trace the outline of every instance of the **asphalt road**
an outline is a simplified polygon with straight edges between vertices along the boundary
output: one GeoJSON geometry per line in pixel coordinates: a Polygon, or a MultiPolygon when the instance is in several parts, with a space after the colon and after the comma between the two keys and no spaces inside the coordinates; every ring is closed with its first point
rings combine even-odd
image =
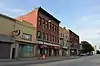
{"type": "Polygon", "coordinates": [[[35,64],[31,65],[33,64],[29,65],[24,65],[27,66],[100,66],[100,55],[95,55],[91,56],[88,56],[77,59],[67,60],[55,62],[47,63],[42,64],[44,63],[39,64],[35,64]]]}
{"type": "Polygon", "coordinates": [[[0,66],[28,66],[32,64],[35,64],[33,65],[38,64],[42,64],[54,62],[62,61],[66,60],[70,60],[80,58],[82,57],[76,56],[72,56],[68,57],[64,56],[60,56],[58,57],[48,57],[44,60],[40,59],[36,58],[38,59],[34,58],[28,59],[20,59],[16,60],[12,59],[10,60],[6,59],[8,60],[4,59],[6,60],[1,59],[0,62],[0,66]]]}

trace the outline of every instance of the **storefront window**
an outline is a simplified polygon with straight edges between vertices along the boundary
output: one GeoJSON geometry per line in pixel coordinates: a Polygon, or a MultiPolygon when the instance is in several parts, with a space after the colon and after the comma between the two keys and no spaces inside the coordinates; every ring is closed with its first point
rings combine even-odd
{"type": "Polygon", "coordinates": [[[34,49],[33,46],[29,45],[20,45],[20,56],[23,57],[32,57],[34,53],[34,49]]]}
{"type": "Polygon", "coordinates": [[[22,38],[22,39],[27,40],[32,40],[32,35],[25,33],[23,33],[22,38]]]}

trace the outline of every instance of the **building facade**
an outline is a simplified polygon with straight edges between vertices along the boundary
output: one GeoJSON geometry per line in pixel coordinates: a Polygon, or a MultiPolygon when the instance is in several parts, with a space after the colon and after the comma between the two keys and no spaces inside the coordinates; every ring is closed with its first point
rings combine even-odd
{"type": "Polygon", "coordinates": [[[69,56],[69,46],[68,42],[69,34],[67,29],[65,28],[67,27],[59,27],[59,43],[61,48],[60,49],[60,55],[63,56],[69,56]]]}
{"type": "Polygon", "coordinates": [[[34,44],[36,41],[35,29],[32,24],[31,24],[27,22],[19,21],[15,19],[2,14],[0,14],[0,60],[1,58],[3,59],[7,59],[21,57],[31,57],[35,56],[35,44],[34,44]]]}
{"type": "Polygon", "coordinates": [[[36,34],[37,41],[36,44],[37,42],[37,46],[36,53],[37,51],[37,56],[42,56],[40,55],[45,54],[47,56],[58,56],[59,54],[59,25],[60,21],[58,20],[42,8],[40,7],[38,8],[36,8],[31,12],[25,15],[18,17],[19,20],[24,20],[29,22],[33,24],[33,26],[37,27],[36,28],[36,30],[37,36],[36,34]]]}
{"type": "Polygon", "coordinates": [[[69,34],[69,41],[68,39],[70,46],[70,55],[77,55],[79,50],[80,45],[79,44],[79,36],[69,29],[68,28],[69,34]]]}
{"type": "MultiPolygon", "coordinates": [[[[15,38],[17,42],[16,42],[18,45],[18,54],[19,52],[18,57],[24,58],[25,57],[34,57],[36,52],[35,53],[36,48],[36,44],[35,46],[36,40],[36,31],[35,27],[32,27],[34,26],[30,23],[25,21],[20,21],[16,20],[15,26],[15,30],[20,30],[20,35],[19,35],[16,37],[15,38]]],[[[17,49],[16,48],[16,50],[17,50],[17,49]]]]}

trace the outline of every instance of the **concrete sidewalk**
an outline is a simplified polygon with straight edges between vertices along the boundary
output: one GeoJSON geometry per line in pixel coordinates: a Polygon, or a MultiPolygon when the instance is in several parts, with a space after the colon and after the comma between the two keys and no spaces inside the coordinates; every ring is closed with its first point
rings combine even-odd
{"type": "Polygon", "coordinates": [[[0,66],[17,66],[21,65],[34,64],[44,63],[51,62],[61,61],[65,60],[76,59],[80,57],[76,56],[72,56],[68,57],[64,56],[58,56],[56,57],[48,57],[44,60],[40,59],[39,57],[35,58],[27,58],[25,59],[21,58],[17,60],[10,59],[12,60],[7,59],[3,60],[4,59],[0,59],[0,66]]]}
{"type": "MultiPolygon", "coordinates": [[[[5,62],[18,61],[25,61],[38,60],[42,60],[41,57],[35,57],[33,58],[25,58],[13,59],[0,59],[0,62],[5,62]]],[[[68,56],[70,57],[66,56],[55,56],[51,57],[46,57],[46,59],[51,59],[64,58],[78,58],[80,56],[68,56]]]]}

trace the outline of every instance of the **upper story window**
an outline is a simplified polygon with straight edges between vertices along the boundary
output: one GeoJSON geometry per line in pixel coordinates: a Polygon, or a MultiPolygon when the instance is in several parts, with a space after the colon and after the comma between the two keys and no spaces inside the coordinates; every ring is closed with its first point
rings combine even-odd
{"type": "Polygon", "coordinates": [[[49,34],[49,41],[51,41],[51,36],[49,34]]]}
{"type": "Polygon", "coordinates": [[[59,33],[59,30],[57,26],[56,28],[56,32],[59,33]]]}
{"type": "Polygon", "coordinates": [[[67,33],[65,38],[67,39],[67,33]]]}
{"type": "Polygon", "coordinates": [[[47,38],[48,34],[46,33],[45,38],[47,41],[47,38]]]}
{"type": "Polygon", "coordinates": [[[48,28],[50,31],[51,27],[51,23],[48,23],[48,28]]]}
{"type": "Polygon", "coordinates": [[[54,36],[52,36],[53,38],[53,43],[54,41],[54,36]]]}
{"type": "Polygon", "coordinates": [[[54,27],[55,27],[53,23],[53,32],[55,30],[54,27]]]}
{"type": "Polygon", "coordinates": [[[42,19],[39,15],[38,21],[38,25],[42,25],[42,19]]]}
{"type": "Polygon", "coordinates": [[[61,32],[61,36],[62,38],[62,34],[61,32]]]}
{"type": "Polygon", "coordinates": [[[55,28],[55,33],[56,31],[56,24],[54,30],[55,28]]]}
{"type": "Polygon", "coordinates": [[[45,24],[45,28],[48,28],[48,22],[46,20],[45,24]]]}
{"type": "Polygon", "coordinates": [[[57,40],[57,43],[59,43],[59,40],[57,40]]]}
{"type": "Polygon", "coordinates": [[[43,31],[42,34],[42,36],[41,34],[43,41],[45,39],[45,35],[43,31]]]}
{"type": "Polygon", "coordinates": [[[49,35],[47,33],[47,40],[49,40],[49,35]]]}
{"type": "Polygon", "coordinates": [[[63,47],[64,45],[64,40],[63,42],[63,47]]]}
{"type": "Polygon", "coordinates": [[[37,33],[37,38],[41,39],[41,32],[39,30],[37,33]]]}
{"type": "Polygon", "coordinates": [[[56,39],[57,39],[55,36],[55,41],[56,43],[56,39]]]}
{"type": "Polygon", "coordinates": [[[52,31],[54,31],[54,24],[52,24],[52,31]]]}
{"type": "Polygon", "coordinates": [[[45,28],[45,19],[43,17],[42,21],[43,23],[43,28],[45,28]]]}
{"type": "Polygon", "coordinates": [[[50,40],[48,39],[50,38],[47,32],[46,34],[46,40],[50,40]]]}
{"type": "Polygon", "coordinates": [[[22,35],[22,39],[26,40],[30,40],[31,42],[32,38],[32,35],[31,34],[23,33],[22,35]]]}
{"type": "Polygon", "coordinates": [[[63,37],[64,39],[64,35],[63,33],[63,37]]]}
{"type": "Polygon", "coordinates": [[[50,41],[52,41],[52,36],[50,34],[50,41]]]}

